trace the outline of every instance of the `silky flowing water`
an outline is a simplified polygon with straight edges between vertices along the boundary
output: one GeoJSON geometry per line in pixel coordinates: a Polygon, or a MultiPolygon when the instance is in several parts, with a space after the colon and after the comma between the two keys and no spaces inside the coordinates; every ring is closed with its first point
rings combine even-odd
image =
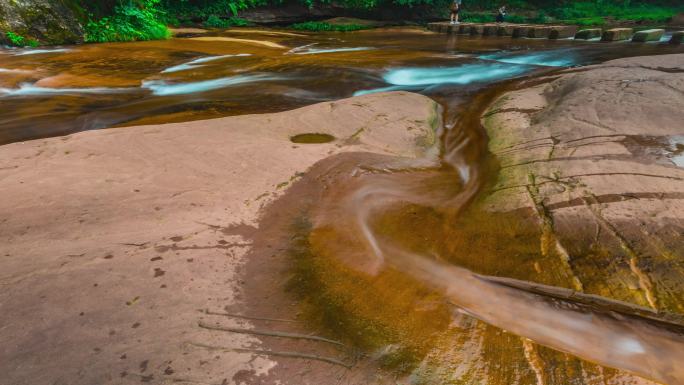
{"type": "MultiPolygon", "coordinates": [[[[228,31],[198,38],[178,38],[166,41],[91,45],[38,49],[0,49],[0,144],[113,127],[175,122],[243,114],[282,111],[314,103],[376,92],[403,90],[427,94],[441,104],[443,125],[438,132],[439,162],[380,159],[354,171],[310,210],[306,220],[313,226],[306,230],[306,271],[321,281],[327,296],[307,300],[345,323],[341,333],[361,346],[380,350],[388,367],[411,373],[414,383],[523,384],[635,383],[624,371],[668,384],[684,384],[684,329],[675,322],[608,298],[574,295],[572,283],[556,278],[553,264],[534,274],[518,261],[539,256],[539,232],[523,217],[487,214],[476,209],[478,194],[496,172],[496,159],[487,153],[486,139],[479,118],[493,100],[520,79],[540,78],[565,68],[586,65],[620,57],[683,52],[681,48],[662,44],[603,43],[485,37],[458,37],[427,33],[411,28],[346,33],[302,33],[250,30],[228,31]],[[543,283],[532,290],[528,281],[543,283]]],[[[293,141],[312,146],[326,141],[313,135],[293,141]]]]}

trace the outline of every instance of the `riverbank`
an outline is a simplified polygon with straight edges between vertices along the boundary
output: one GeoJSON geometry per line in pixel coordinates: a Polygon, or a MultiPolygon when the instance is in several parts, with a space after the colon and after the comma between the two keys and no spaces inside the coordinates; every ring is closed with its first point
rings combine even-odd
{"type": "MultiPolygon", "coordinates": [[[[367,224],[378,242],[390,243],[396,255],[403,249],[465,268],[489,277],[472,280],[472,276],[443,266],[427,275],[427,265],[414,265],[412,270],[396,262],[377,272],[353,220],[367,204],[389,202],[399,190],[386,191],[392,184],[391,176],[378,176],[378,185],[366,184],[357,206],[345,211],[326,212],[364,183],[354,176],[358,165],[343,158],[320,163],[283,198],[274,203],[263,223],[265,230],[288,224],[278,214],[304,200],[302,213],[288,214],[297,219],[279,244],[287,253],[274,256],[267,248],[255,249],[247,276],[278,277],[294,262],[295,268],[290,287],[303,299],[302,312],[314,326],[363,348],[378,363],[399,375],[398,383],[445,384],[460,381],[485,381],[490,384],[583,382],[588,383],[623,384],[677,383],[682,377],[681,371],[670,371],[675,356],[665,355],[653,361],[628,354],[628,349],[608,346],[620,340],[608,336],[617,335],[649,350],[653,357],[651,332],[664,326],[653,318],[682,325],[683,270],[679,269],[683,254],[681,196],[684,175],[681,166],[682,75],[684,54],[615,60],[599,65],[563,71],[546,79],[535,79],[500,97],[482,115],[494,170],[473,203],[463,211],[418,204],[395,204],[374,212],[367,224]],[[566,321],[562,309],[582,309],[566,321]],[[470,300],[463,312],[455,305],[470,300]],[[542,325],[555,324],[549,335],[542,325]],[[540,345],[525,337],[542,338],[540,345]]],[[[416,171],[401,181],[426,180],[414,189],[447,188],[452,195],[460,187],[443,186],[416,171]]],[[[276,293],[253,282],[248,291],[268,309],[276,293]]],[[[382,170],[384,159],[364,159],[364,168],[382,170]]],[[[278,367],[273,373],[294,374],[278,367]]]]}
{"type": "MultiPolygon", "coordinates": [[[[477,212],[505,217],[535,218],[526,222],[537,227],[539,256],[531,260],[519,260],[522,266],[529,265],[530,274],[514,277],[618,300],[641,307],[666,318],[672,316],[680,322],[683,311],[684,271],[679,268],[684,257],[684,243],[681,237],[684,227],[683,195],[684,187],[682,120],[684,108],[684,55],[665,55],[616,60],[580,69],[564,71],[540,85],[538,79],[500,97],[483,116],[483,124],[489,137],[488,148],[501,166],[498,175],[484,190],[475,207],[477,212]]],[[[552,379],[547,349],[527,343],[525,347],[531,365],[542,379],[552,379]]]]}
{"type": "MultiPolygon", "coordinates": [[[[113,0],[96,3],[73,0],[58,1],[33,0],[20,2],[15,1],[0,3],[0,44],[21,47],[27,46],[154,40],[170,38],[168,27],[197,27],[222,29],[239,26],[274,26],[313,31],[350,31],[389,25],[417,25],[448,19],[448,3],[400,3],[369,0],[359,3],[345,0],[337,3],[292,1],[272,3],[257,1],[240,2],[211,0],[196,2],[169,0],[162,2],[151,0],[133,2],[113,0]]],[[[543,5],[522,0],[509,9],[508,23],[557,24],[585,26],[652,28],[681,29],[684,25],[684,7],[664,2],[603,2],[581,1],[543,5]]],[[[484,3],[465,6],[460,19],[467,22],[494,22],[497,5],[484,3]]]]}
{"type": "MultiPolygon", "coordinates": [[[[203,309],[224,314],[226,308],[243,304],[245,281],[252,279],[241,274],[252,243],[243,234],[256,228],[261,210],[290,187],[317,161],[337,154],[360,152],[396,157],[423,157],[433,150],[435,126],[439,125],[438,105],[427,97],[398,91],[324,103],[283,113],[241,116],[195,122],[89,131],[62,137],[9,144],[0,147],[0,178],[3,188],[0,210],[1,277],[0,308],[2,315],[0,358],[1,381],[17,385],[56,381],[70,384],[163,382],[212,383],[239,383],[264,376],[276,365],[286,366],[298,359],[288,358],[277,364],[273,355],[255,353],[262,345],[253,335],[215,331],[199,327],[198,323],[245,329],[254,328],[257,321],[201,313],[203,309]],[[328,143],[294,144],[290,137],[308,133],[330,134],[336,139],[328,143]]],[[[256,309],[240,308],[240,313],[259,318],[256,309]]],[[[302,324],[286,324],[289,328],[305,330],[302,324]]]]}
{"type": "Polygon", "coordinates": [[[615,60],[578,70],[569,70],[554,81],[504,95],[488,111],[483,121],[490,139],[489,148],[502,165],[497,181],[484,193],[488,195],[483,204],[489,212],[535,212],[543,231],[542,248],[562,262],[569,281],[576,290],[610,297],[667,312],[681,313],[684,308],[682,271],[672,268],[681,260],[684,247],[682,241],[684,174],[682,159],[684,106],[684,55],[665,55],[615,60]]]}

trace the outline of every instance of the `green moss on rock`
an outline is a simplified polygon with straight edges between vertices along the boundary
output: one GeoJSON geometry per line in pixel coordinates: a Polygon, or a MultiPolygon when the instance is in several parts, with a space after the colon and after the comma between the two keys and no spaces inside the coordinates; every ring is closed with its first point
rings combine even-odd
{"type": "Polygon", "coordinates": [[[35,0],[30,2],[19,2],[15,1],[5,2],[0,2],[0,42],[7,44],[13,43],[10,38],[12,34],[24,37],[26,42],[36,41],[42,44],[70,44],[83,42],[83,30],[79,16],[78,10],[80,9],[75,2],[67,0],[57,1],[35,0]]]}

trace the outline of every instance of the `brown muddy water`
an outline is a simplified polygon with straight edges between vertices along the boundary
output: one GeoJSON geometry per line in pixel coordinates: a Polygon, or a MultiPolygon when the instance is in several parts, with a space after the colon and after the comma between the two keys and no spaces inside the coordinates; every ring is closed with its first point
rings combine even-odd
{"type": "MultiPolygon", "coordinates": [[[[431,166],[392,159],[378,161],[340,181],[307,215],[308,227],[298,230],[305,239],[296,262],[299,273],[317,281],[300,283],[305,307],[336,322],[338,336],[380,355],[387,367],[408,374],[414,384],[625,384],[643,381],[622,371],[665,383],[684,384],[684,330],[674,321],[661,319],[647,310],[610,299],[573,293],[571,282],[553,280],[553,265],[541,277],[530,273],[516,260],[538,258],[540,233],[525,216],[484,214],[472,208],[478,193],[496,171],[496,160],[486,153],[486,137],[479,123],[481,115],[494,98],[523,78],[529,80],[564,69],[622,57],[684,52],[683,48],[662,44],[606,43],[439,35],[416,29],[392,29],[357,32],[312,34],[272,31],[228,31],[198,38],[178,38],[166,41],[29,49],[0,50],[0,144],[117,126],[143,125],[288,110],[309,104],[380,91],[405,90],[429,95],[443,106],[439,162],[431,166]],[[546,284],[530,287],[528,280],[546,284]]],[[[326,141],[313,134],[292,141],[314,144],[326,141]]]]}
{"type": "Polygon", "coordinates": [[[0,144],[108,127],[183,121],[244,114],[282,111],[322,101],[338,99],[365,92],[383,90],[409,90],[433,96],[446,105],[448,115],[482,87],[507,79],[552,70],[558,66],[580,65],[630,55],[642,55],[681,52],[681,48],[657,44],[606,44],[524,39],[450,37],[413,30],[379,30],[354,33],[307,34],[286,32],[226,32],[214,37],[180,38],[164,41],[74,46],[39,49],[0,49],[0,144]]]}

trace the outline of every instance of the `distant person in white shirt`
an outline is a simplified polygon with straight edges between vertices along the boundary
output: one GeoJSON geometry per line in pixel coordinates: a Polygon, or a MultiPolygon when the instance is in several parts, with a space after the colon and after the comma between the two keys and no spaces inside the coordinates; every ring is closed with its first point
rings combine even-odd
{"type": "Polygon", "coordinates": [[[450,23],[453,24],[458,24],[459,22],[459,14],[461,6],[461,1],[463,0],[453,0],[450,10],[451,10],[450,17],[450,23]]]}

